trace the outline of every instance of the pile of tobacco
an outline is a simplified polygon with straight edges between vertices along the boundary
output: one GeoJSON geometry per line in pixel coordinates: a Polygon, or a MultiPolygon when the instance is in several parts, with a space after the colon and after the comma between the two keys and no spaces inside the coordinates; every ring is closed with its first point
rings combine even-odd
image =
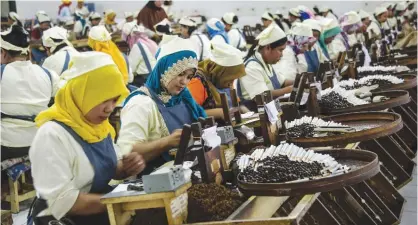
{"type": "Polygon", "coordinates": [[[322,97],[318,102],[321,109],[327,110],[340,109],[352,107],[355,105],[351,103],[346,99],[334,91],[333,91],[328,94],[323,96],[322,97]]]}

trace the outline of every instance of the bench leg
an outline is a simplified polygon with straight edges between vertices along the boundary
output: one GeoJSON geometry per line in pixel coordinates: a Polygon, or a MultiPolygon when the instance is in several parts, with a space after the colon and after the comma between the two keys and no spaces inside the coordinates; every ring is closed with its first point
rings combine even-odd
{"type": "Polygon", "coordinates": [[[10,196],[11,212],[13,213],[17,213],[20,211],[19,206],[19,201],[18,184],[18,180],[14,182],[13,181],[10,177],[9,180],[9,190],[10,196]]]}

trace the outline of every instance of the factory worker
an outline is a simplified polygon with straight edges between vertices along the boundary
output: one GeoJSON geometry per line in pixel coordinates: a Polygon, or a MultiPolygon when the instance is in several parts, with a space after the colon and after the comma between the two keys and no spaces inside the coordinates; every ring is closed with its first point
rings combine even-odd
{"type": "Polygon", "coordinates": [[[301,22],[300,17],[301,16],[300,13],[299,9],[295,8],[291,8],[290,10],[289,8],[289,20],[292,25],[297,22],[301,22]]]}
{"type": "Polygon", "coordinates": [[[340,51],[344,51],[347,49],[340,47],[342,46],[335,46],[331,45],[331,44],[335,38],[335,37],[341,33],[341,29],[337,21],[336,20],[327,18],[322,21],[321,22],[322,32],[319,40],[319,44],[325,56],[331,60],[336,60],[340,51]]]}
{"type": "Polygon", "coordinates": [[[370,39],[375,38],[380,39],[385,36],[384,27],[384,23],[386,23],[388,15],[387,9],[383,7],[377,7],[374,13],[374,17],[370,25],[367,29],[368,34],[370,39]]]}
{"type": "Polygon", "coordinates": [[[291,92],[291,86],[292,82],[284,80],[284,82],[280,83],[276,73],[272,66],[279,61],[287,44],[287,38],[285,33],[276,24],[272,24],[260,33],[256,38],[256,43],[254,43],[245,59],[246,75],[237,81],[237,88],[238,94],[244,105],[245,105],[251,110],[255,110],[251,103],[255,96],[269,90],[271,91],[274,98],[278,97],[291,92]]]}
{"type": "Polygon", "coordinates": [[[226,32],[225,31],[225,26],[220,20],[215,18],[212,18],[208,20],[206,24],[206,27],[208,34],[209,37],[212,42],[221,42],[229,44],[229,38],[226,32]]]}
{"type": "Polygon", "coordinates": [[[299,9],[300,19],[302,22],[307,19],[312,19],[316,16],[314,16],[314,12],[310,9],[307,7],[303,5],[298,5],[300,6],[297,6],[298,11],[299,9]]]}
{"type": "Polygon", "coordinates": [[[230,94],[230,90],[235,80],[245,76],[245,67],[239,50],[225,43],[211,43],[211,53],[210,58],[199,63],[199,67],[195,77],[190,82],[187,86],[196,102],[204,108],[208,116],[213,116],[218,119],[223,119],[223,114],[221,102],[220,93],[225,93],[228,98],[229,106],[232,107],[232,104],[230,94]]]}
{"type": "Polygon", "coordinates": [[[165,19],[155,25],[154,28],[156,34],[161,37],[161,36],[166,35],[170,35],[172,34],[171,23],[168,19],[165,19]]]}
{"type": "Polygon", "coordinates": [[[283,15],[280,10],[278,10],[275,12],[276,18],[276,22],[282,30],[286,33],[288,33],[290,29],[291,25],[289,21],[283,17],[283,15]]]}
{"type": "Polygon", "coordinates": [[[395,30],[397,26],[396,16],[395,18],[394,13],[395,7],[394,9],[395,4],[390,3],[386,3],[381,5],[386,8],[388,11],[388,15],[387,24],[390,29],[391,30],[395,30]]]}
{"type": "Polygon", "coordinates": [[[195,21],[192,19],[188,17],[182,17],[179,22],[180,26],[181,36],[182,37],[186,39],[190,39],[194,44],[196,48],[196,52],[199,61],[202,61],[208,58],[210,53],[210,41],[207,36],[203,34],[197,29],[197,25],[195,21]]]}
{"type": "Polygon", "coordinates": [[[72,15],[70,7],[72,3],[71,0],[62,0],[62,4],[59,6],[58,15],[58,20],[63,23],[66,21],[69,21],[67,20],[72,19],[72,15]]]}
{"type": "Polygon", "coordinates": [[[340,40],[340,43],[342,43],[348,47],[347,50],[351,47],[358,43],[356,35],[356,32],[361,28],[362,24],[362,22],[360,17],[355,11],[351,11],[346,13],[340,18],[340,25],[343,32],[341,32],[341,37],[345,40],[340,40]]]}
{"type": "Polygon", "coordinates": [[[43,32],[51,27],[51,19],[45,14],[38,14],[37,17],[38,23],[39,21],[39,26],[38,26],[32,30],[31,35],[31,39],[34,40],[40,40],[42,37],[43,32]]]}
{"type": "Polygon", "coordinates": [[[117,28],[118,30],[122,30],[125,23],[129,23],[134,21],[134,14],[131,12],[125,12],[124,14],[125,18],[124,20],[119,23],[118,22],[117,28]]]}
{"type": "Polygon", "coordinates": [[[87,37],[88,34],[92,27],[100,25],[101,19],[101,18],[100,14],[96,12],[92,12],[89,17],[86,25],[83,32],[84,35],[82,36],[87,37]]]}
{"type": "Polygon", "coordinates": [[[76,33],[77,38],[81,38],[86,37],[88,33],[86,32],[87,22],[90,13],[87,8],[83,8],[85,9],[76,12],[76,13],[79,18],[75,23],[74,30],[75,35],[76,33]]]}
{"type": "Polygon", "coordinates": [[[133,80],[133,75],[129,63],[127,56],[122,53],[111,39],[111,35],[110,34],[105,27],[100,25],[101,26],[96,26],[91,28],[88,37],[88,45],[95,51],[103,52],[109,54],[112,58],[118,67],[122,75],[123,80],[125,84],[131,83],[133,80]]]}
{"type": "Polygon", "coordinates": [[[1,161],[12,158],[22,157],[28,154],[28,150],[37,131],[37,128],[34,122],[36,115],[47,108],[49,103],[54,96],[58,86],[59,76],[52,71],[31,63],[29,59],[29,49],[28,34],[21,26],[13,25],[7,31],[1,32],[1,125],[1,161]]]}
{"type": "Polygon", "coordinates": [[[413,21],[413,17],[415,13],[415,18],[416,16],[417,11],[415,5],[415,1],[410,1],[405,5],[407,5],[407,9],[405,13],[405,16],[409,18],[408,19],[409,21],[413,21]]]}
{"type": "Polygon", "coordinates": [[[267,12],[265,12],[262,16],[261,18],[263,25],[264,28],[266,28],[271,25],[274,21],[274,17],[271,13],[267,12]]]}
{"type": "Polygon", "coordinates": [[[54,27],[44,32],[42,39],[43,44],[46,48],[49,56],[50,57],[46,58],[42,66],[48,69],[53,71],[60,76],[64,71],[68,69],[69,65],[71,59],[74,55],[79,54],[78,52],[67,39],[68,35],[67,31],[63,28],[59,27],[54,27]]]}
{"type": "Polygon", "coordinates": [[[165,11],[162,7],[163,2],[162,0],[158,0],[156,1],[148,1],[138,14],[137,19],[137,25],[141,24],[147,28],[149,30],[154,30],[155,25],[168,17],[165,11]]]}
{"type": "Polygon", "coordinates": [[[247,45],[243,32],[238,28],[233,26],[238,23],[238,18],[234,13],[230,12],[225,14],[222,18],[222,21],[225,25],[225,30],[228,34],[229,42],[229,44],[233,46],[241,51],[246,51],[246,43],[247,45]]]}
{"type": "Polygon", "coordinates": [[[113,32],[117,31],[116,22],[115,23],[116,13],[111,9],[109,9],[105,11],[104,20],[102,23],[108,31],[109,33],[113,33],[113,32]]]}
{"type": "Polygon", "coordinates": [[[14,25],[22,26],[23,28],[23,25],[18,14],[15,12],[9,12],[8,16],[9,24],[14,25]]]}
{"type": "Polygon", "coordinates": [[[338,21],[338,18],[337,17],[333,12],[328,6],[325,6],[321,8],[320,11],[322,14],[324,18],[328,18],[333,19],[337,21],[338,21]]]}
{"type": "Polygon", "coordinates": [[[127,99],[121,113],[121,127],[117,142],[123,152],[137,152],[144,156],[147,163],[147,167],[143,174],[147,174],[168,161],[173,159],[168,154],[169,149],[178,148],[183,125],[197,121],[199,117],[206,117],[205,111],[195,101],[186,86],[194,76],[198,66],[197,56],[195,52],[193,43],[190,40],[177,37],[173,40],[169,41],[162,46],[157,54],[157,63],[144,85],[136,91],[131,93],[127,99]]]}
{"type": "Polygon", "coordinates": [[[32,216],[35,225],[42,225],[57,224],[57,220],[70,224],[84,225],[95,224],[105,225],[110,224],[106,210],[106,206],[99,201],[101,197],[113,189],[108,185],[111,179],[121,180],[138,174],[146,167],[142,157],[136,153],[129,153],[122,155],[114,145],[115,131],[107,119],[114,109],[129,93],[121,79],[122,75],[110,56],[99,52],[85,52],[73,57],[70,67],[62,76],[66,82],[59,90],[56,96],[54,106],[40,113],[35,119],[39,129],[33,141],[29,155],[32,166],[32,175],[35,189],[38,195],[32,210],[32,216]]]}
{"type": "Polygon", "coordinates": [[[75,19],[76,21],[80,19],[79,15],[83,15],[86,10],[88,11],[88,8],[85,6],[84,1],[85,0],[77,0],[77,4],[75,10],[75,19]]]}
{"type": "Polygon", "coordinates": [[[315,52],[308,52],[309,44],[315,41],[312,31],[308,25],[300,23],[294,23],[289,33],[288,38],[288,43],[279,62],[273,65],[273,68],[276,72],[280,83],[283,83],[284,80],[294,80],[297,74],[305,72],[315,72],[319,66],[319,61],[318,57],[315,52]],[[308,59],[310,64],[309,67],[310,71],[308,71],[308,59]]]}
{"type": "Polygon", "coordinates": [[[398,2],[395,7],[395,17],[397,21],[397,30],[400,31],[402,30],[402,25],[405,21],[405,16],[404,18],[407,8],[407,4],[404,2],[398,2]]]}
{"type": "MultiPolygon", "coordinates": [[[[311,29],[313,33],[313,37],[314,37],[316,41],[309,44],[309,48],[308,51],[311,52],[315,52],[317,55],[320,63],[324,63],[325,61],[329,61],[329,59],[324,53],[318,42],[320,38],[322,30],[322,28],[319,21],[318,21],[314,19],[306,19],[308,20],[304,20],[303,23],[304,24],[308,25],[311,29]]],[[[314,65],[315,63],[313,62],[312,64],[314,65]]],[[[311,58],[312,56],[314,60],[314,58],[312,55],[311,58]]]]}
{"type": "Polygon", "coordinates": [[[146,79],[151,72],[154,67],[156,63],[155,55],[159,46],[144,33],[145,28],[141,25],[137,25],[134,21],[131,22],[125,24],[122,31],[122,39],[128,43],[130,50],[128,58],[131,69],[132,68],[134,75],[134,81],[131,83],[137,87],[141,87],[144,84],[146,79]]]}

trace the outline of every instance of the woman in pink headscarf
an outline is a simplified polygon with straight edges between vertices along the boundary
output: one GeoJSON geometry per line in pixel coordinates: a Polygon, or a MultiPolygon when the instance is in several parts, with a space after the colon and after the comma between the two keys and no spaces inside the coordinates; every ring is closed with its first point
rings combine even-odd
{"type": "Polygon", "coordinates": [[[137,25],[135,22],[131,22],[124,25],[122,31],[122,39],[126,41],[130,48],[130,53],[128,57],[129,64],[132,69],[134,73],[134,80],[132,84],[138,87],[142,86],[146,80],[147,77],[154,67],[156,63],[155,55],[159,46],[152,40],[148,38],[144,32],[145,28],[141,25],[137,25]]]}

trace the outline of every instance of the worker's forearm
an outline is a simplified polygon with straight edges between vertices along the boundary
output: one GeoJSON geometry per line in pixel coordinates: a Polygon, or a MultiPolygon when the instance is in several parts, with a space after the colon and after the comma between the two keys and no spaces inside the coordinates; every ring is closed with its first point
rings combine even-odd
{"type": "Polygon", "coordinates": [[[102,195],[86,193],[80,193],[75,203],[69,212],[70,215],[89,215],[101,213],[106,211],[106,206],[100,202],[100,197],[101,199],[102,195]]]}
{"type": "Polygon", "coordinates": [[[216,119],[224,119],[224,116],[222,108],[216,108],[214,109],[209,109],[205,110],[205,111],[208,116],[208,117],[212,116],[216,119]]]}
{"type": "Polygon", "coordinates": [[[164,152],[168,150],[172,147],[169,142],[169,136],[157,140],[145,143],[136,143],[133,147],[132,151],[136,152],[142,155],[144,158],[146,162],[150,161],[156,158],[162,154],[164,152]]]}
{"type": "Polygon", "coordinates": [[[294,86],[287,86],[287,87],[279,89],[273,90],[272,93],[274,99],[275,99],[286,94],[291,92],[293,87],[294,86]]]}

